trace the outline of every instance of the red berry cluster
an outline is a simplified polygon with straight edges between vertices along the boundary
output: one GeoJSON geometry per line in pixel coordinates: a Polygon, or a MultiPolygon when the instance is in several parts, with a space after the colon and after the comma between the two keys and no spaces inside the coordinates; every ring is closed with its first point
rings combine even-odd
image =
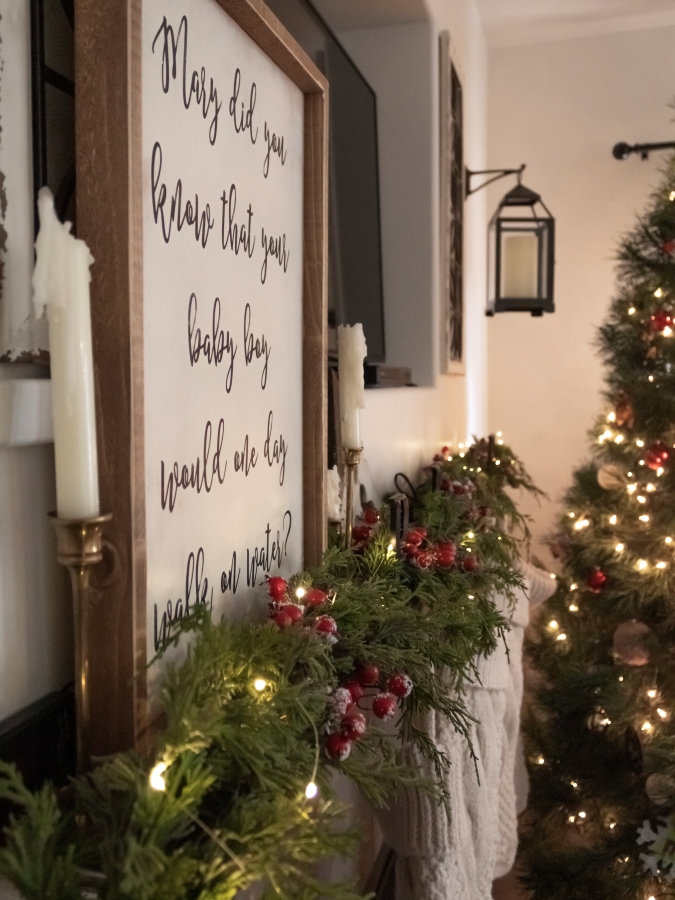
{"type": "Polygon", "coordinates": [[[428,571],[434,569],[448,570],[454,568],[464,572],[472,572],[476,570],[478,562],[474,554],[468,553],[459,553],[457,546],[452,540],[433,542],[429,539],[425,528],[418,526],[414,526],[408,531],[401,551],[409,561],[421,569],[428,571]]]}
{"type": "MultiPolygon", "coordinates": [[[[288,582],[280,577],[268,578],[267,585],[268,592],[271,598],[269,605],[271,619],[278,628],[284,629],[304,620],[306,615],[315,611],[328,601],[328,595],[319,588],[310,588],[302,597],[302,604],[296,603],[290,599],[288,591],[288,582]]],[[[332,643],[337,642],[337,623],[330,615],[321,615],[310,622],[315,632],[332,643]]]]}
{"type": "Polygon", "coordinates": [[[364,715],[355,708],[365,697],[368,690],[375,690],[370,707],[373,715],[382,720],[390,719],[396,713],[398,700],[408,696],[413,688],[413,683],[407,674],[395,673],[386,679],[382,679],[378,667],[370,662],[359,666],[353,674],[334,693],[331,699],[331,726],[334,730],[329,733],[325,742],[326,753],[332,760],[343,761],[350,755],[352,744],[363,736],[367,729],[367,721],[364,715]]]}
{"type": "Polygon", "coordinates": [[[649,446],[646,450],[643,457],[646,465],[651,469],[655,471],[668,465],[670,452],[668,447],[659,440],[649,446]]]}
{"type": "Polygon", "coordinates": [[[365,548],[371,540],[378,524],[380,520],[380,516],[377,510],[369,506],[365,506],[360,516],[361,524],[354,525],[352,531],[352,538],[355,550],[359,550],[365,548]]]}

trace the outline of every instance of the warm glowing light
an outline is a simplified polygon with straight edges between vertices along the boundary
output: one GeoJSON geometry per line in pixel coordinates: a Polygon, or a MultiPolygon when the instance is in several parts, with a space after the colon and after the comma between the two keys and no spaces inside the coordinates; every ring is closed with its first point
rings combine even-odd
{"type": "Polygon", "coordinates": [[[663,291],[660,287],[655,290],[654,295],[657,298],[661,298],[663,295],[663,291]]]}
{"type": "Polygon", "coordinates": [[[635,442],[637,446],[641,448],[644,447],[645,443],[642,439],[636,439],[636,441],[635,442]]]}
{"type": "Polygon", "coordinates": [[[300,599],[305,596],[307,590],[303,587],[298,587],[295,592],[297,598],[300,599]]]}
{"type": "Polygon", "coordinates": [[[548,628],[553,631],[558,630],[559,628],[559,623],[555,620],[551,620],[548,624],[548,628]]]}
{"type": "Polygon", "coordinates": [[[643,466],[645,465],[645,461],[641,459],[640,461],[639,459],[638,465],[643,466]]]}
{"type": "Polygon", "coordinates": [[[555,573],[549,573],[549,576],[552,580],[556,580],[557,577],[555,573]]]}
{"type": "Polygon", "coordinates": [[[475,537],[474,533],[470,531],[470,532],[467,533],[467,537],[468,539],[472,539],[475,537]]]}
{"type": "Polygon", "coordinates": [[[606,420],[611,423],[615,422],[616,418],[616,412],[612,411],[607,415],[606,420]]]}
{"type": "Polygon", "coordinates": [[[653,731],[654,727],[653,725],[649,720],[645,720],[641,726],[641,730],[646,733],[650,733],[653,731]]]}
{"type": "Polygon", "coordinates": [[[664,542],[669,545],[673,543],[673,538],[669,536],[664,539],[664,542]]]}
{"type": "Polygon", "coordinates": [[[498,445],[503,445],[504,443],[505,442],[501,439],[500,438],[497,442],[498,445]]]}
{"type": "Polygon", "coordinates": [[[655,381],[654,380],[654,376],[653,375],[649,375],[648,377],[648,381],[651,382],[655,381]]]}
{"type": "Polygon", "coordinates": [[[632,484],[628,484],[626,488],[629,494],[633,494],[637,489],[637,484],[635,483],[630,483],[632,484]]]}
{"type": "Polygon", "coordinates": [[[582,819],[586,818],[586,813],[585,811],[581,811],[578,813],[578,817],[582,819]]]}
{"type": "Polygon", "coordinates": [[[663,467],[659,467],[656,471],[657,478],[663,475],[665,470],[664,469],[663,467]]]}
{"type": "MultiPolygon", "coordinates": [[[[608,824],[610,829],[614,829],[616,826],[616,822],[612,822],[608,824]]],[[[651,899],[653,900],[653,898],[651,899]]]]}
{"type": "Polygon", "coordinates": [[[637,501],[642,504],[646,503],[646,497],[642,495],[638,495],[637,497],[637,501]]]}
{"type": "Polygon", "coordinates": [[[666,325],[662,331],[661,334],[665,337],[669,337],[673,335],[673,330],[670,326],[666,325]]]}
{"type": "Polygon", "coordinates": [[[575,518],[575,513],[573,512],[569,512],[568,515],[571,518],[575,518]]]}
{"type": "Polygon", "coordinates": [[[568,818],[568,823],[573,824],[575,821],[575,817],[572,815],[571,814],[568,818]]]}
{"type": "Polygon", "coordinates": [[[465,445],[464,443],[459,443],[459,448],[462,449],[466,446],[465,445]]]}
{"type": "Polygon", "coordinates": [[[568,607],[569,611],[574,613],[578,611],[578,606],[575,604],[570,604],[568,607]]]}
{"type": "MultiPolygon", "coordinates": [[[[673,191],[671,191],[669,195],[669,200],[672,201],[670,202],[675,201],[675,190],[673,191]]],[[[654,898],[648,898],[648,900],[654,900],[654,898]]]]}
{"type": "Polygon", "coordinates": [[[574,525],[574,529],[579,531],[589,526],[590,522],[588,519],[584,518],[576,521],[574,525]]]}
{"type": "Polygon", "coordinates": [[[621,444],[624,440],[624,436],[622,434],[618,434],[613,441],[617,444],[621,444]]]}
{"type": "Polygon", "coordinates": [[[661,708],[657,708],[657,713],[661,719],[667,719],[668,715],[667,711],[661,708]]]}
{"type": "Polygon", "coordinates": [[[256,678],[253,683],[254,689],[260,692],[264,691],[267,686],[266,680],[262,678],[256,678]]]}
{"type": "Polygon", "coordinates": [[[648,563],[647,560],[643,559],[639,559],[636,564],[636,568],[640,571],[646,571],[648,567],[648,563]]]}
{"type": "Polygon", "coordinates": [[[566,641],[568,636],[564,633],[560,633],[559,635],[558,633],[556,640],[562,642],[566,641]]]}
{"type": "Polygon", "coordinates": [[[540,755],[537,759],[537,764],[542,765],[546,762],[545,761],[544,757],[540,755]]]}
{"type": "Polygon", "coordinates": [[[652,484],[654,483],[650,483],[646,485],[646,488],[647,492],[654,492],[656,489],[656,485],[652,484]]]}
{"type": "Polygon", "coordinates": [[[657,695],[657,691],[655,689],[651,689],[647,691],[647,695],[650,699],[654,699],[657,695]]]}
{"type": "Polygon", "coordinates": [[[574,591],[578,589],[578,584],[576,583],[571,583],[569,587],[570,592],[571,591],[574,591]]]}
{"type": "Polygon", "coordinates": [[[620,553],[624,551],[625,547],[623,543],[617,543],[614,548],[615,552],[620,553]]]}
{"type": "Polygon", "coordinates": [[[575,781],[571,781],[570,783],[573,788],[577,788],[578,787],[578,783],[575,781]]]}
{"type": "Polygon", "coordinates": [[[163,774],[168,767],[168,763],[162,762],[154,766],[149,775],[149,784],[152,789],[162,792],[166,790],[166,785],[164,777],[163,779],[163,774]]]}
{"type": "Polygon", "coordinates": [[[611,725],[611,719],[610,719],[606,716],[600,720],[599,723],[601,726],[606,727],[610,725],[611,725]]]}
{"type": "Polygon", "coordinates": [[[611,525],[615,525],[618,523],[618,519],[617,515],[613,515],[609,517],[609,524],[611,525]]]}
{"type": "Polygon", "coordinates": [[[388,546],[387,551],[387,556],[390,557],[394,555],[395,555],[395,545],[394,541],[391,541],[388,546]]]}
{"type": "Polygon", "coordinates": [[[497,437],[502,437],[502,433],[503,434],[501,431],[497,431],[497,433],[496,431],[497,437]]]}
{"type": "Polygon", "coordinates": [[[624,681],[624,677],[623,676],[619,676],[618,680],[619,682],[623,682],[624,681]]]}
{"type": "Polygon", "coordinates": [[[647,514],[643,514],[639,516],[639,520],[644,523],[645,523],[649,522],[650,518],[651,517],[647,514]]]}
{"type": "Polygon", "coordinates": [[[307,799],[314,799],[318,795],[319,791],[318,787],[313,781],[307,784],[305,791],[305,795],[307,799]]]}
{"type": "Polygon", "coordinates": [[[628,310],[628,315],[634,315],[636,311],[635,307],[630,307],[628,310]]]}
{"type": "Polygon", "coordinates": [[[660,561],[656,563],[655,567],[658,569],[662,570],[666,568],[667,567],[667,563],[663,561],[660,561]]]}
{"type": "Polygon", "coordinates": [[[610,439],[613,435],[613,434],[612,430],[606,429],[598,438],[598,442],[601,443],[606,440],[610,439]]]}

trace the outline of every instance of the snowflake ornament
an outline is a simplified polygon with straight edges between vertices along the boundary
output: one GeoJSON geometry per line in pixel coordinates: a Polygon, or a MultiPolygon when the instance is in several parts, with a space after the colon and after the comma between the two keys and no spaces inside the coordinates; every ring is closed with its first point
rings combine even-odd
{"type": "Polygon", "coordinates": [[[645,844],[648,852],[640,854],[644,867],[655,876],[662,877],[670,881],[675,881],[675,814],[665,819],[657,819],[655,831],[650,822],[645,820],[642,827],[638,829],[638,845],[645,844]]]}

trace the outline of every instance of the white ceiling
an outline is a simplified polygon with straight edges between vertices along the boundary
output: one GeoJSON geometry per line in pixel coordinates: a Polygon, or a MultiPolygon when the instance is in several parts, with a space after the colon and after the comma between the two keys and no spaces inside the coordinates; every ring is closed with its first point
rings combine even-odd
{"type": "Polygon", "coordinates": [[[510,45],[618,32],[658,28],[675,25],[675,0],[477,0],[481,17],[488,42],[491,46],[510,45]]]}
{"type": "MultiPolygon", "coordinates": [[[[313,0],[314,4],[334,31],[341,31],[418,21],[429,18],[425,5],[424,0],[313,0]]],[[[447,0],[448,3],[456,0],[447,0]]]]}

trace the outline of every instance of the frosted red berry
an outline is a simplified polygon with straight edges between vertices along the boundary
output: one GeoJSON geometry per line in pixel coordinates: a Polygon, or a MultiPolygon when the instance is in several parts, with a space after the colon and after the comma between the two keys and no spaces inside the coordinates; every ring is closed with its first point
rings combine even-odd
{"type": "Polygon", "coordinates": [[[395,714],[397,707],[397,698],[390,693],[380,693],[373,699],[372,710],[374,715],[383,720],[390,719],[395,714]]]}
{"type": "Polygon", "coordinates": [[[363,664],[358,667],[356,673],[356,677],[360,685],[365,686],[372,686],[378,683],[380,676],[380,672],[377,666],[373,664],[363,664]]]}
{"type": "Polygon", "coordinates": [[[391,676],[387,682],[387,690],[396,697],[401,698],[408,697],[412,691],[413,687],[413,683],[409,676],[403,673],[398,673],[391,676]]]}
{"type": "Polygon", "coordinates": [[[367,727],[366,719],[364,715],[356,711],[351,711],[344,715],[341,721],[340,732],[348,741],[357,741],[365,734],[367,727]]]}
{"type": "Polygon", "coordinates": [[[267,584],[267,588],[269,593],[272,598],[277,600],[282,598],[286,594],[288,587],[286,580],[280,577],[273,577],[268,579],[267,584]]]}
{"type": "Polygon", "coordinates": [[[351,741],[346,738],[341,734],[337,732],[327,736],[325,744],[326,754],[332,759],[339,762],[346,760],[349,756],[351,751],[351,741]]]}

